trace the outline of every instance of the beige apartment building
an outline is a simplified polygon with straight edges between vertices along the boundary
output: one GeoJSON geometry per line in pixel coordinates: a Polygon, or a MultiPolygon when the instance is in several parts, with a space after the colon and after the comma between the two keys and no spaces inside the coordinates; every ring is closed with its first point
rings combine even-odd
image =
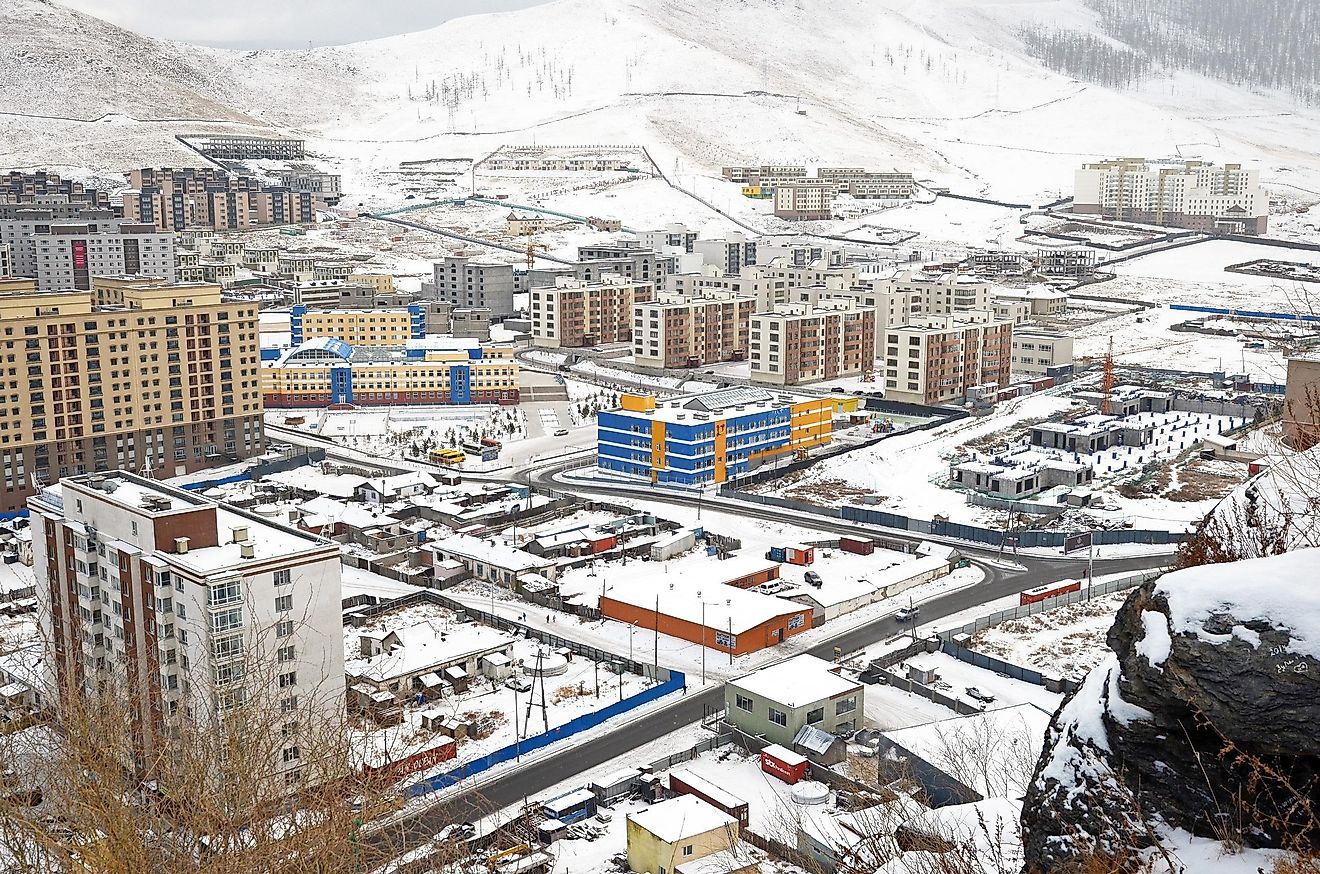
{"type": "Polygon", "coordinates": [[[1035,376],[1045,376],[1053,369],[1074,364],[1073,338],[1053,332],[1015,329],[1012,339],[1011,372],[1015,374],[1027,374],[1035,376]]]}
{"type": "Polygon", "coordinates": [[[422,334],[420,311],[405,309],[355,310],[321,309],[304,309],[296,306],[290,318],[295,344],[305,339],[325,337],[339,339],[353,346],[388,347],[400,347],[422,334]]]}
{"type": "Polygon", "coordinates": [[[808,181],[776,185],[774,193],[774,215],[779,218],[802,221],[825,220],[832,218],[832,209],[835,185],[829,182],[820,182],[808,181]]]}
{"type": "Polygon", "coordinates": [[[989,311],[972,311],[958,315],[924,316],[911,324],[887,327],[884,332],[885,397],[889,400],[929,405],[961,401],[970,387],[992,383],[1004,388],[1010,383],[1013,328],[1012,322],[995,320],[989,311]]]}
{"type": "Polygon", "coordinates": [[[694,367],[728,361],[747,360],[751,314],[756,310],[756,298],[741,296],[718,296],[689,298],[674,294],[662,294],[658,300],[635,304],[633,310],[633,350],[635,363],[642,367],[667,368],[694,367]]]}
{"type": "Polygon", "coordinates": [[[752,381],[780,385],[794,385],[841,377],[862,375],[874,368],[875,315],[872,310],[860,308],[850,299],[823,301],[818,306],[786,304],[770,312],[759,312],[752,315],[750,330],[750,376],[752,381]]]}
{"type": "Polygon", "coordinates": [[[267,186],[255,177],[231,174],[219,168],[141,168],[127,173],[130,188],[121,195],[125,221],[153,225],[162,231],[178,231],[196,227],[230,230],[269,225],[307,224],[316,222],[317,197],[311,191],[295,191],[279,186],[267,186]]]}
{"type": "Polygon", "coordinates": [[[650,301],[655,291],[652,282],[635,281],[611,273],[593,282],[558,276],[555,287],[536,287],[529,292],[532,327],[532,345],[549,348],[583,348],[602,344],[631,342],[635,303],[650,301]]]}
{"type": "Polygon", "coordinates": [[[106,279],[96,278],[96,291],[0,292],[0,410],[0,462],[4,463],[0,510],[20,510],[36,482],[48,483],[79,473],[117,468],[174,476],[261,454],[264,449],[258,369],[259,347],[255,303],[224,303],[216,285],[170,285],[138,277],[106,279]]]}

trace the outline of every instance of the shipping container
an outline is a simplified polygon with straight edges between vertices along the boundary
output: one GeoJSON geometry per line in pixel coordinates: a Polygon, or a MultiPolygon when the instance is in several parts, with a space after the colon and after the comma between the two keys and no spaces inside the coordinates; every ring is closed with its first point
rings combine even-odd
{"type": "Polygon", "coordinates": [[[588,788],[596,795],[598,805],[607,805],[620,798],[631,794],[638,779],[642,772],[640,768],[634,767],[620,770],[589,784],[588,788]]]}
{"type": "Polygon", "coordinates": [[[1040,586],[1024,591],[1020,594],[1020,606],[1038,602],[1061,595],[1080,591],[1082,583],[1078,580],[1063,580],[1058,582],[1040,586]]]}
{"type": "Polygon", "coordinates": [[[695,546],[696,538],[696,533],[689,529],[680,529],[663,539],[652,544],[650,552],[651,560],[656,561],[666,560],[689,550],[695,546]]]}
{"type": "Polygon", "coordinates": [[[875,549],[875,542],[865,538],[841,537],[839,542],[841,551],[861,555],[872,555],[875,549]]]}
{"type": "Polygon", "coordinates": [[[801,566],[811,565],[814,561],[814,548],[800,544],[794,544],[783,547],[784,551],[784,561],[790,564],[801,566]]]}
{"type": "Polygon", "coordinates": [[[783,562],[787,559],[784,547],[771,547],[767,553],[767,559],[778,562],[783,562]]]}
{"type": "Polygon", "coordinates": [[[761,770],[773,775],[787,783],[794,784],[807,777],[810,771],[810,764],[807,758],[780,745],[774,744],[763,749],[760,754],[761,770]]]}
{"type": "Polygon", "coordinates": [[[738,820],[740,829],[746,829],[749,822],[749,810],[748,803],[736,797],[702,777],[685,769],[675,769],[669,773],[669,789],[675,795],[692,794],[738,820]]]}
{"type": "Polygon", "coordinates": [[[593,554],[600,553],[615,548],[618,542],[616,535],[610,534],[611,535],[588,536],[588,542],[593,554]]]}

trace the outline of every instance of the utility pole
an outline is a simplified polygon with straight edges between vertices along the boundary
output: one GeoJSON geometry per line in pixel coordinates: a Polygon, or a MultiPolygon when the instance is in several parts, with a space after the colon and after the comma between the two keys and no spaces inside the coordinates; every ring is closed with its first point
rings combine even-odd
{"type": "Polygon", "coordinates": [[[702,593],[699,589],[696,594],[701,603],[701,625],[702,629],[701,640],[701,674],[702,686],[704,687],[706,680],[706,632],[705,613],[706,603],[702,597],[702,593]]]}
{"type": "Polygon", "coordinates": [[[660,600],[658,592],[656,596],[655,617],[654,659],[654,664],[658,666],[658,647],[659,625],[659,604],[660,600]]]}

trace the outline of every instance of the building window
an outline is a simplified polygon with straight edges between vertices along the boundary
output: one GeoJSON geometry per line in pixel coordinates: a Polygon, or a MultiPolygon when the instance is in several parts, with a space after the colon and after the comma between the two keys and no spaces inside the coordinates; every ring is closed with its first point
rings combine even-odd
{"type": "Polygon", "coordinates": [[[682,855],[686,857],[693,855],[694,848],[693,844],[683,845],[682,851],[682,855]]]}
{"type": "Polygon", "coordinates": [[[768,717],[770,722],[780,726],[786,726],[787,722],[787,714],[772,707],[768,708],[768,709],[768,717]]]}
{"type": "Polygon", "coordinates": [[[285,763],[296,761],[300,758],[299,748],[295,746],[282,749],[282,758],[285,763]]]}
{"type": "Polygon", "coordinates": [[[856,709],[857,699],[855,695],[835,701],[835,709],[836,715],[839,715],[851,712],[856,709]]]}
{"type": "Polygon", "coordinates": [[[277,657],[279,662],[289,662],[294,660],[295,656],[295,648],[292,644],[282,647],[277,650],[277,657]]]}
{"type": "Polygon", "coordinates": [[[275,612],[286,612],[292,609],[292,595],[282,595],[275,598],[275,612]]]}
{"type": "Polygon", "coordinates": [[[288,688],[296,685],[296,671],[279,674],[278,681],[279,688],[288,688]]]}
{"type": "Polygon", "coordinates": [[[292,635],[294,628],[294,624],[292,620],[282,620],[277,623],[276,630],[276,636],[280,638],[286,637],[292,635]]]}
{"type": "Polygon", "coordinates": [[[822,722],[824,717],[824,707],[809,710],[806,716],[806,723],[810,725],[822,722]]]}
{"type": "Polygon", "coordinates": [[[752,699],[739,695],[735,695],[735,706],[739,709],[749,713],[753,712],[753,704],[752,699]]]}
{"type": "Polygon", "coordinates": [[[291,583],[291,571],[287,569],[274,571],[274,585],[285,585],[291,583]]]}

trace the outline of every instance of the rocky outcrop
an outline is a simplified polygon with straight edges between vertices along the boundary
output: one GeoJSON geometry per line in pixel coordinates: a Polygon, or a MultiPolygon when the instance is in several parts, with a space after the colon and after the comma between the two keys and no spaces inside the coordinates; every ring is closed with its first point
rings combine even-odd
{"type": "Polygon", "coordinates": [[[1081,854],[1097,850],[1111,857],[1154,844],[1156,823],[1166,823],[1205,837],[1232,835],[1250,846],[1281,846],[1288,837],[1314,827],[1299,800],[1320,804],[1320,790],[1315,787],[1320,757],[1320,550],[1304,550],[1270,558],[1193,568],[1171,573],[1134,591],[1122,607],[1107,638],[1112,654],[1057,711],[1024,805],[1022,825],[1028,871],[1060,871],[1081,854]]]}

